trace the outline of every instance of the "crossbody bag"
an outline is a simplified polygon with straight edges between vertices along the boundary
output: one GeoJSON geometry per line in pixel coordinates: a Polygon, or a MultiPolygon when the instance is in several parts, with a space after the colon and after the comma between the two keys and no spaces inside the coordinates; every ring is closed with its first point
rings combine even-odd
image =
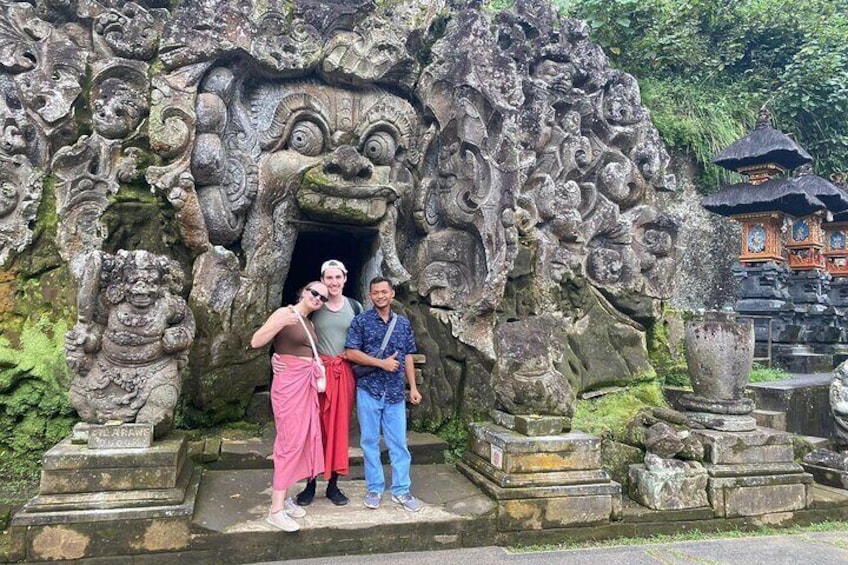
{"type": "Polygon", "coordinates": [[[308,329],[303,318],[295,308],[292,308],[306,333],[310,343],[315,361],[320,369],[320,375],[317,379],[316,384],[317,392],[322,393],[326,391],[326,369],[321,360],[318,354],[316,346],[311,334],[308,329]]]}

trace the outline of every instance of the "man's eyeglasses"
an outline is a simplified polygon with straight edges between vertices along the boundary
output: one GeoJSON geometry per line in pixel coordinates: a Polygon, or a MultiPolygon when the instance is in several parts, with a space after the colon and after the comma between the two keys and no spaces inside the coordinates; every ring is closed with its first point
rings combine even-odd
{"type": "Polygon", "coordinates": [[[324,303],[328,302],[329,298],[328,297],[323,295],[317,291],[311,288],[310,288],[308,289],[307,289],[311,294],[313,297],[317,298],[323,303],[324,303]]]}

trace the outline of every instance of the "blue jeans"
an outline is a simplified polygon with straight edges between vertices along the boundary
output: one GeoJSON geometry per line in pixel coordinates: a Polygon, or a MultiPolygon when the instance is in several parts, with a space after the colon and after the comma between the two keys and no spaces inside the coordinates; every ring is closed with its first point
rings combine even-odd
{"type": "Polygon", "coordinates": [[[381,431],[388,449],[392,473],[391,493],[396,496],[408,493],[410,489],[410,473],[411,456],[407,446],[406,429],[406,411],[404,401],[392,404],[385,402],[385,398],[375,399],[365,391],[357,387],[356,392],[357,413],[361,431],[360,445],[363,453],[366,487],[368,492],[384,493],[385,489],[385,479],[381,461],[379,443],[381,431]]]}

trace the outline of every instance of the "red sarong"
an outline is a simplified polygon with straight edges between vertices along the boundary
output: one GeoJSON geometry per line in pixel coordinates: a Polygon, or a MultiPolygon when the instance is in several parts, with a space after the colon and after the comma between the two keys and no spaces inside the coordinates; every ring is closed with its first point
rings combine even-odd
{"type": "Polygon", "coordinates": [[[274,374],[271,390],[271,399],[276,428],[273,457],[274,464],[273,483],[273,490],[285,490],[302,479],[315,477],[324,467],[324,463],[316,382],[320,370],[314,361],[287,354],[282,355],[274,354],[271,361],[274,374]]]}
{"type": "Polygon", "coordinates": [[[333,472],[343,475],[349,475],[349,431],[354,395],[354,378],[349,364],[342,355],[332,357],[322,354],[320,356],[326,368],[327,380],[326,393],[317,395],[319,399],[322,436],[324,443],[324,458],[325,464],[324,475],[328,480],[333,472]]]}

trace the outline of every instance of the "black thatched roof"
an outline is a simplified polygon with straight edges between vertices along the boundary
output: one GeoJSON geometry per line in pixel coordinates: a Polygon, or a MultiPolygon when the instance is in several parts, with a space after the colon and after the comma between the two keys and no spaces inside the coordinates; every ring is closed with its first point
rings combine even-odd
{"type": "Polygon", "coordinates": [[[718,154],[713,160],[715,164],[729,170],[736,171],[743,167],[759,164],[774,163],[788,170],[793,169],[801,165],[812,161],[812,157],[790,138],[781,132],[765,124],[759,124],[749,134],[735,142],[718,154]]]}
{"type": "Polygon", "coordinates": [[[827,208],[823,202],[793,182],[794,179],[774,178],[758,185],[753,185],[749,183],[740,183],[728,186],[717,192],[702,199],[702,206],[710,211],[723,216],[730,216],[739,214],[777,211],[796,216],[803,216],[827,208]]]}
{"type": "Polygon", "coordinates": [[[811,173],[803,173],[789,180],[794,184],[803,190],[808,194],[815,197],[824,203],[829,211],[835,214],[843,211],[848,210],[848,193],[821,177],[811,173]]]}

